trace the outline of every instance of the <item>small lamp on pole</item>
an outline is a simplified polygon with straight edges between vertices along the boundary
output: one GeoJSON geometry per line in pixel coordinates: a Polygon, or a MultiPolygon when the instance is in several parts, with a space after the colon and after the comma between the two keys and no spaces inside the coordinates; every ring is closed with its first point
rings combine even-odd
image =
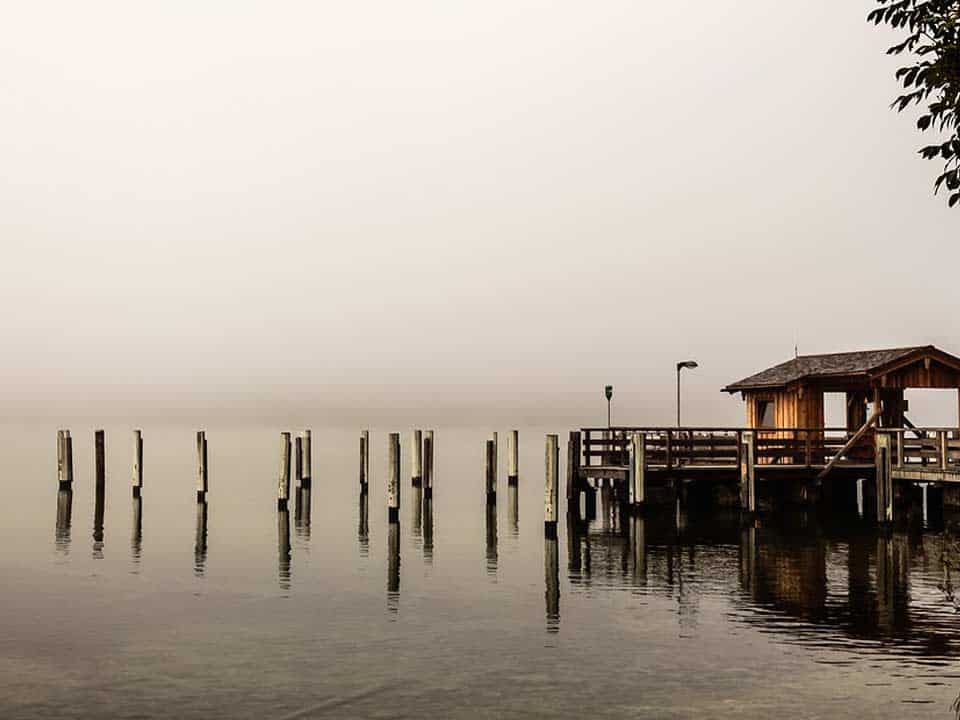
{"type": "Polygon", "coordinates": [[[605,385],[605,396],[607,401],[608,407],[608,430],[611,426],[611,402],[613,394],[613,385],[605,385]]]}
{"type": "Polygon", "coordinates": [[[688,361],[678,362],[676,366],[677,378],[677,428],[681,427],[681,404],[680,377],[682,369],[693,369],[698,367],[698,362],[689,359],[688,361]]]}

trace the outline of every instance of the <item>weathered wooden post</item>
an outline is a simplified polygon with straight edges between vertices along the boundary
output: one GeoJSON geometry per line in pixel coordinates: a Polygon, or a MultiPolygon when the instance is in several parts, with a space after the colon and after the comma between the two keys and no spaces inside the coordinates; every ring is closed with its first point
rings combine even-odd
{"type": "Polygon", "coordinates": [[[434,430],[427,430],[423,440],[423,477],[424,499],[431,499],[433,495],[434,446],[434,430]]]}
{"type": "Polygon", "coordinates": [[[198,472],[197,477],[197,503],[205,502],[208,489],[207,441],[205,435],[205,431],[198,431],[196,434],[198,472]]]}
{"type": "Polygon", "coordinates": [[[63,430],[58,430],[57,437],[57,476],[59,489],[66,489],[66,437],[69,431],[63,430]]]}
{"type": "MultiPolygon", "coordinates": [[[[293,476],[296,480],[296,486],[298,489],[301,485],[303,474],[303,440],[302,435],[298,435],[294,440],[293,453],[293,466],[294,464],[293,476]]],[[[299,494],[297,496],[299,499],[299,494]]]]}
{"type": "Polygon", "coordinates": [[[312,485],[312,434],[310,428],[301,432],[301,472],[298,476],[299,484],[301,488],[310,488],[312,485]]]}
{"type": "Polygon", "coordinates": [[[418,429],[412,432],[410,453],[411,451],[411,478],[412,486],[417,487],[422,487],[423,465],[422,431],[418,429]]]}
{"type": "Polygon", "coordinates": [[[103,429],[95,431],[95,491],[98,495],[102,495],[105,490],[105,433],[103,429]]]}
{"type": "Polygon", "coordinates": [[[390,433],[388,450],[389,456],[388,493],[388,523],[399,523],[400,493],[400,480],[401,462],[400,433],[390,433]]]}
{"type": "Polygon", "coordinates": [[[508,439],[508,486],[518,484],[518,471],[519,463],[518,456],[519,452],[518,447],[518,430],[511,430],[508,439]]]}
{"type": "Polygon", "coordinates": [[[499,460],[498,449],[498,433],[495,431],[491,433],[490,439],[492,440],[494,449],[493,460],[494,486],[496,486],[498,479],[498,464],[499,460]]]}
{"type": "Polygon", "coordinates": [[[496,458],[496,446],[494,440],[487,440],[485,447],[485,481],[486,499],[487,505],[496,505],[496,472],[495,468],[496,458]]]}
{"type": "Polygon", "coordinates": [[[558,436],[554,434],[547,434],[545,448],[545,516],[544,529],[546,538],[556,538],[559,500],[558,478],[559,464],[559,447],[558,436]]]}
{"type": "Polygon", "coordinates": [[[366,491],[369,480],[369,430],[362,430],[360,440],[360,483],[361,491],[366,491]]]}
{"type": "Polygon", "coordinates": [[[751,431],[744,431],[741,437],[742,445],[740,455],[740,494],[741,510],[754,514],[757,510],[757,492],[755,454],[755,433],[751,431]]]}
{"type": "Polygon", "coordinates": [[[142,431],[138,429],[133,431],[133,462],[132,485],[132,491],[133,497],[141,497],[143,481],[143,446],[142,431]]]}
{"type": "Polygon", "coordinates": [[[580,462],[580,433],[576,431],[570,431],[568,439],[567,454],[566,501],[567,513],[579,516],[581,480],[579,476],[580,462]]]}
{"type": "Polygon", "coordinates": [[[878,523],[891,523],[894,518],[894,506],[891,449],[890,437],[889,433],[877,431],[875,440],[876,446],[876,486],[877,508],[876,515],[878,523]]]}
{"type": "Polygon", "coordinates": [[[280,446],[280,466],[278,480],[278,510],[286,511],[288,507],[288,501],[290,492],[291,458],[291,432],[282,432],[280,446]]]}
{"type": "Polygon", "coordinates": [[[630,504],[637,508],[645,504],[645,479],[647,466],[646,455],[646,435],[641,432],[635,432],[630,436],[629,455],[629,470],[628,491],[630,504]]]}

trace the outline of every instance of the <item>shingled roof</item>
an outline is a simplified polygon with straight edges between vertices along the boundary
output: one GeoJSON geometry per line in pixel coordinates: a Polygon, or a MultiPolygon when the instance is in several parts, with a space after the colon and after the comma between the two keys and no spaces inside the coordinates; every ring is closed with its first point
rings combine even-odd
{"type": "Polygon", "coordinates": [[[762,371],[725,387],[723,391],[733,393],[744,390],[780,387],[801,379],[816,378],[826,378],[837,376],[866,375],[884,366],[897,361],[915,353],[934,352],[941,354],[934,346],[917,346],[913,347],[801,356],[762,371]]]}

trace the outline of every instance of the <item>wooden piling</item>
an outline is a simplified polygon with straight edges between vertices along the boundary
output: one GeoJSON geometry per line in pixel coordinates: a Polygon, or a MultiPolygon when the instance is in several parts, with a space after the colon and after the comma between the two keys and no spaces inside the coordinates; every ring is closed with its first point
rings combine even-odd
{"type": "Polygon", "coordinates": [[[491,433],[490,439],[492,440],[494,449],[493,456],[493,462],[494,484],[496,486],[498,479],[498,464],[499,460],[498,449],[498,433],[495,431],[491,433]]]}
{"type": "Polygon", "coordinates": [[[290,492],[291,456],[291,432],[282,432],[280,446],[280,465],[278,481],[278,510],[287,510],[290,492]]]}
{"type": "Polygon", "coordinates": [[[95,492],[99,495],[103,495],[105,488],[105,434],[104,430],[95,430],[95,492]]]}
{"type": "Polygon", "coordinates": [[[388,521],[392,523],[399,523],[401,455],[400,438],[400,433],[390,433],[388,452],[389,460],[388,483],[387,489],[388,493],[388,521]]]}
{"type": "Polygon", "coordinates": [[[66,489],[66,436],[69,431],[63,430],[58,430],[57,437],[57,477],[59,489],[66,489]]]}
{"type": "Polygon", "coordinates": [[[197,431],[196,436],[197,464],[197,503],[205,502],[208,489],[207,441],[205,435],[205,431],[197,431]]]}
{"type": "Polygon", "coordinates": [[[485,482],[486,500],[488,505],[496,505],[496,472],[495,468],[496,462],[496,446],[494,440],[487,440],[485,447],[485,482]]]}
{"type": "Polygon", "coordinates": [[[628,491],[630,503],[635,507],[642,506],[645,502],[645,483],[647,466],[646,455],[646,436],[641,431],[631,434],[629,449],[630,457],[628,491]]]}
{"type": "Polygon", "coordinates": [[[142,431],[138,429],[133,431],[133,461],[132,484],[132,491],[133,497],[140,497],[142,492],[143,480],[143,446],[142,431]]]}
{"type": "Polygon", "coordinates": [[[301,432],[302,444],[301,455],[302,453],[301,468],[301,473],[298,478],[299,482],[301,488],[310,488],[312,485],[312,433],[309,428],[301,432]]]}
{"type": "Polygon", "coordinates": [[[362,430],[360,440],[360,469],[359,478],[361,490],[365,491],[369,481],[369,430],[362,430]]]}
{"type": "Polygon", "coordinates": [[[423,443],[423,477],[424,499],[431,499],[433,495],[434,446],[434,430],[429,430],[425,432],[423,443]]]}
{"type": "Polygon", "coordinates": [[[875,440],[876,448],[875,464],[876,468],[876,518],[878,523],[892,523],[894,518],[894,490],[893,486],[891,448],[890,434],[885,432],[877,432],[875,440]]]}
{"type": "Polygon", "coordinates": [[[298,435],[294,440],[293,453],[294,470],[293,475],[296,481],[296,488],[300,488],[303,475],[303,440],[302,435],[298,435]]]}
{"type": "Polygon", "coordinates": [[[518,453],[518,430],[510,430],[508,438],[508,485],[516,485],[518,482],[518,470],[519,466],[518,453]]]}
{"type": "Polygon", "coordinates": [[[757,493],[755,451],[755,433],[751,431],[742,432],[741,440],[742,444],[740,455],[740,492],[741,510],[754,514],[757,510],[757,493]]]}
{"type": "Polygon", "coordinates": [[[559,501],[558,479],[559,463],[559,447],[558,436],[554,434],[547,434],[545,448],[545,507],[544,526],[546,538],[556,538],[559,501]]]}
{"type": "Polygon", "coordinates": [[[568,439],[567,456],[566,491],[565,495],[567,503],[567,512],[570,513],[575,507],[579,508],[579,501],[577,489],[579,480],[578,476],[577,457],[577,440],[579,433],[575,431],[570,431],[568,439]]]}
{"type": "Polygon", "coordinates": [[[411,439],[411,479],[413,487],[422,487],[423,463],[422,431],[418,429],[413,431],[411,439]]]}

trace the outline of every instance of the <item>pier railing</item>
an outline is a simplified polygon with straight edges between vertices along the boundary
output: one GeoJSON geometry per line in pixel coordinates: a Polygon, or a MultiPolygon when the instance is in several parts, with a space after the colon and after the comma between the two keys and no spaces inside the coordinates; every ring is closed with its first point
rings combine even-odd
{"type": "Polygon", "coordinates": [[[922,469],[952,471],[960,470],[960,429],[935,427],[926,428],[885,429],[880,431],[891,434],[891,463],[894,468],[903,469],[922,469]]]}
{"type": "MultiPolygon", "coordinates": [[[[853,435],[844,428],[780,428],[768,430],[752,430],[748,428],[716,428],[694,427],[676,428],[654,427],[615,427],[611,428],[585,428],[581,430],[582,466],[626,466],[628,462],[628,444],[633,433],[644,433],[646,466],[670,470],[686,467],[739,467],[745,432],[755,432],[755,464],[821,467],[830,462],[846,445],[853,435]]],[[[839,463],[871,463],[874,456],[872,437],[866,436],[848,451],[839,463]]]]}

